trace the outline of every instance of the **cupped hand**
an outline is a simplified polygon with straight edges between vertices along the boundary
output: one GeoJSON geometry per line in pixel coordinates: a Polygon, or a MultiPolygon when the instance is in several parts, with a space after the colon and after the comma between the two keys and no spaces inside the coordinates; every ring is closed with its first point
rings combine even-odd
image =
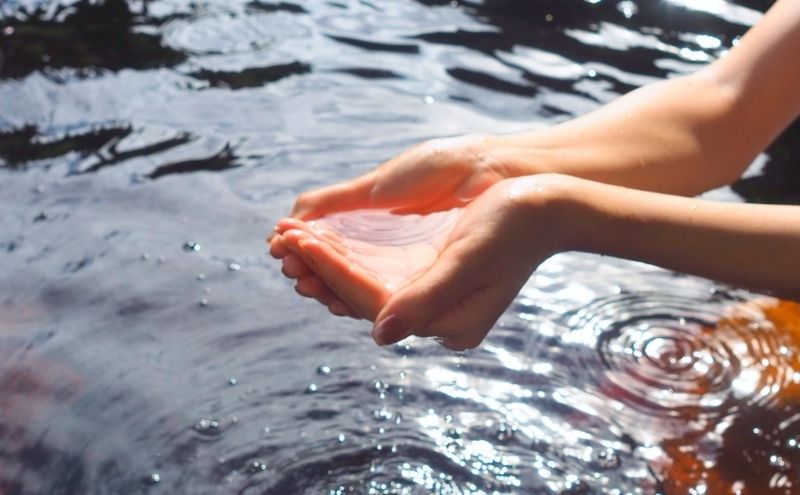
{"type": "Polygon", "coordinates": [[[352,180],[300,194],[290,216],[304,220],[309,220],[336,212],[363,209],[386,209],[401,213],[423,213],[446,210],[466,204],[493,184],[507,177],[508,172],[500,160],[495,159],[491,151],[495,138],[487,135],[467,135],[455,137],[435,139],[424,142],[398,155],[374,170],[352,180]]]}
{"type": "Polygon", "coordinates": [[[317,280],[326,291],[305,294],[322,300],[332,297],[332,311],[340,303],[358,315],[374,321],[373,337],[379,345],[394,343],[412,335],[437,338],[445,347],[456,349],[473,348],[479,344],[537,266],[563,247],[564,231],[559,206],[564,184],[570,178],[554,175],[539,175],[502,181],[492,186],[465,208],[433,264],[421,274],[410,280],[404,286],[391,289],[348,259],[341,245],[314,234],[300,224],[279,234],[281,249],[303,261],[309,272],[306,276],[317,280]]]}

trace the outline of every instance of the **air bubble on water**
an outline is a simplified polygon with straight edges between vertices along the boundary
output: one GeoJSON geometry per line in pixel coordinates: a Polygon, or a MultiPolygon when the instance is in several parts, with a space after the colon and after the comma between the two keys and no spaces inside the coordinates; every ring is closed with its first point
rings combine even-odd
{"type": "Polygon", "coordinates": [[[195,431],[204,435],[213,436],[218,435],[221,431],[221,426],[219,421],[211,419],[203,418],[197,422],[194,426],[195,431]]]}
{"type": "Polygon", "coordinates": [[[228,383],[229,385],[234,386],[238,384],[238,380],[236,378],[232,377],[233,378],[229,378],[228,383]]]}
{"type": "Polygon", "coordinates": [[[183,246],[184,251],[191,252],[196,252],[200,251],[202,247],[198,242],[194,241],[187,241],[183,246]]]}
{"type": "Polygon", "coordinates": [[[597,77],[597,71],[593,69],[589,69],[586,74],[588,78],[593,78],[597,77]]]}
{"type": "Polygon", "coordinates": [[[605,448],[597,453],[595,457],[594,462],[597,467],[601,469],[614,469],[620,466],[621,461],[617,453],[614,449],[610,448],[605,448]]]}
{"type": "Polygon", "coordinates": [[[325,365],[320,365],[317,369],[317,374],[322,376],[326,376],[330,374],[331,373],[331,369],[329,366],[325,365]]]}
{"type": "Polygon", "coordinates": [[[239,264],[231,262],[228,266],[229,271],[240,271],[241,267],[239,264]]]}
{"type": "Polygon", "coordinates": [[[257,474],[263,472],[267,470],[267,464],[259,460],[255,460],[250,463],[247,470],[251,474],[257,474]]]}
{"type": "Polygon", "coordinates": [[[152,485],[154,485],[158,484],[161,480],[160,475],[157,473],[151,473],[151,474],[145,477],[145,483],[152,485]]]}

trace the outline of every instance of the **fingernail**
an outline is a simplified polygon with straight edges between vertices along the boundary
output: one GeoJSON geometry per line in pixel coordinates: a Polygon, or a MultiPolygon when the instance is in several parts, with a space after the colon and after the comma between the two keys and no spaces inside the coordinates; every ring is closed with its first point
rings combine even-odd
{"type": "Polygon", "coordinates": [[[383,346],[400,341],[411,335],[411,331],[397,315],[391,315],[376,323],[372,332],[372,337],[379,346],[383,346]]]}

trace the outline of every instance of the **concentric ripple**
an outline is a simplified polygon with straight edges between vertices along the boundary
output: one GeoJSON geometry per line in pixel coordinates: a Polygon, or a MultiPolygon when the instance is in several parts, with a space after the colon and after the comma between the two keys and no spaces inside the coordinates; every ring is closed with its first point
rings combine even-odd
{"type": "Polygon", "coordinates": [[[460,214],[460,209],[451,210],[424,215],[411,214],[407,215],[399,215],[383,210],[359,210],[343,213],[334,214],[313,222],[315,227],[331,230],[346,239],[382,246],[405,246],[424,243],[439,245],[445,240],[447,235],[454,226],[460,214]]]}
{"type": "Polygon", "coordinates": [[[794,381],[797,364],[798,346],[766,316],[765,311],[774,302],[753,302],[726,308],[704,303],[696,298],[654,293],[630,294],[625,293],[596,301],[588,306],[566,316],[568,326],[593,338],[599,358],[606,370],[599,385],[602,393],[639,411],[652,415],[697,419],[726,414],[742,408],[773,403],[780,391],[794,381]]]}

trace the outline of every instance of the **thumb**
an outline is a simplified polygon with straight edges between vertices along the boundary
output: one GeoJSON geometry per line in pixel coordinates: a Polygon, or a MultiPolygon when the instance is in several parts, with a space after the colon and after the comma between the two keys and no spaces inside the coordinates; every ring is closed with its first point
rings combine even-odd
{"type": "Polygon", "coordinates": [[[349,181],[317,189],[300,195],[294,205],[290,216],[304,220],[314,219],[331,213],[365,208],[370,207],[370,198],[376,182],[376,173],[373,171],[349,181]]]}
{"type": "Polygon", "coordinates": [[[391,296],[375,319],[372,336],[376,343],[382,346],[398,342],[412,335],[428,336],[428,326],[440,316],[455,306],[468,294],[480,286],[477,276],[480,272],[473,258],[448,255],[444,251],[433,266],[417,279],[391,296]]]}

